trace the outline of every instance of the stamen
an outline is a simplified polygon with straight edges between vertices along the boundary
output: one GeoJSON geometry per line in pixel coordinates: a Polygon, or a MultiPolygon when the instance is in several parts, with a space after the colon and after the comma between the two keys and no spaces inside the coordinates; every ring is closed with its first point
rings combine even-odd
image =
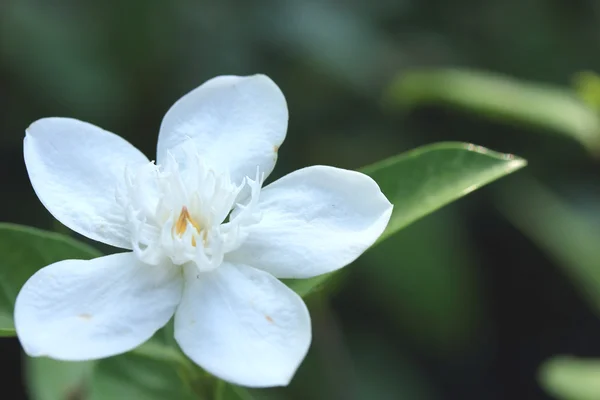
{"type": "MultiPolygon", "coordinates": [[[[188,222],[192,224],[199,234],[201,230],[200,225],[192,218],[186,206],[183,206],[179,217],[173,228],[176,235],[182,237],[187,230],[188,222]]],[[[195,247],[195,239],[193,239],[193,244],[195,247]]]]}
{"type": "Polygon", "coordinates": [[[251,232],[249,228],[260,220],[261,213],[258,201],[264,176],[258,170],[254,179],[246,178],[237,184],[232,182],[227,172],[216,172],[203,163],[193,146],[180,147],[184,152],[180,160],[169,154],[164,165],[157,166],[152,163],[135,170],[127,170],[124,188],[117,193],[117,198],[124,208],[131,230],[132,247],[139,259],[148,264],[156,265],[168,259],[177,266],[193,261],[200,271],[209,271],[218,267],[223,261],[225,254],[239,248],[251,232]],[[241,196],[242,190],[249,192],[241,196]]]}

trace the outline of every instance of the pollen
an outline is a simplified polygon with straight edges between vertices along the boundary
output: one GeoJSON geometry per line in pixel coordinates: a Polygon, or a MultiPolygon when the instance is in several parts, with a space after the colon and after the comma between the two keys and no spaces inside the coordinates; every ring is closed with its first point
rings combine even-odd
{"type": "MultiPolygon", "coordinates": [[[[179,217],[177,221],[174,226],[174,233],[181,237],[186,232],[188,225],[188,221],[195,229],[199,234],[201,230],[201,226],[193,219],[188,210],[186,206],[183,206],[179,217]]],[[[192,242],[195,247],[195,240],[193,237],[192,242]]]]}

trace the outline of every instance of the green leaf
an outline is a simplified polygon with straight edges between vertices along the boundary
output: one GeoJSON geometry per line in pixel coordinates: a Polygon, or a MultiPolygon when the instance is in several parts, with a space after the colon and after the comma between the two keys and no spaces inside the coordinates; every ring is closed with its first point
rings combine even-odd
{"type": "MultiPolygon", "coordinates": [[[[161,355],[157,357],[157,349],[153,349],[150,354],[134,350],[126,354],[102,360],[97,363],[90,386],[90,400],[134,399],[139,400],[159,400],[168,399],[187,400],[197,399],[190,384],[189,372],[185,363],[175,362],[174,356],[167,356],[161,355]]],[[[159,349],[158,354],[164,351],[159,349]]]]}
{"type": "Polygon", "coordinates": [[[25,357],[25,377],[27,384],[28,392],[30,400],[53,400],[84,399],[87,391],[87,386],[90,380],[94,363],[92,362],[66,362],[58,361],[47,358],[35,358],[25,357]]]}
{"type": "MultiPolygon", "coordinates": [[[[193,382],[201,376],[206,382],[208,375],[197,368],[179,351],[175,348],[161,344],[160,340],[154,338],[129,352],[115,357],[93,362],[66,362],[43,358],[26,357],[26,377],[29,394],[32,400],[62,400],[74,398],[90,400],[119,399],[131,399],[150,400],[167,398],[182,399],[193,399],[193,382]]],[[[212,381],[202,383],[211,385],[212,381]]]]}
{"type": "Polygon", "coordinates": [[[378,241],[381,241],[417,220],[495,180],[521,169],[527,164],[525,160],[510,154],[502,154],[472,144],[453,142],[444,142],[421,147],[364,168],[362,171],[373,178],[379,185],[382,191],[395,206],[388,226],[378,241]]]}
{"type": "Polygon", "coordinates": [[[4,223],[0,223],[0,268],[0,336],[11,336],[15,334],[12,316],[16,297],[20,289],[29,277],[44,266],[65,259],[91,259],[101,255],[98,251],[76,240],[63,235],[28,227],[4,223]]]}
{"type": "MultiPolygon", "coordinates": [[[[526,165],[526,160],[507,154],[498,153],[472,144],[453,142],[444,142],[421,147],[377,163],[360,170],[371,176],[379,185],[382,191],[395,206],[389,223],[385,231],[379,239],[379,243],[417,220],[493,181],[516,171],[526,165]]],[[[336,272],[305,280],[285,280],[286,284],[303,297],[316,290],[336,272]]]]}
{"type": "Polygon", "coordinates": [[[139,400],[159,400],[166,399],[189,400],[275,400],[256,389],[251,393],[248,389],[232,385],[218,379],[199,368],[175,348],[161,343],[156,337],[144,344],[128,353],[97,362],[85,398],[91,400],[134,399],[139,400]]]}
{"type": "Polygon", "coordinates": [[[593,154],[600,154],[600,119],[596,112],[572,89],[522,81],[502,75],[472,70],[446,69],[430,69],[407,72],[401,75],[392,82],[386,95],[386,99],[390,106],[409,109],[424,105],[445,105],[477,113],[493,119],[539,127],[554,132],[563,134],[579,142],[593,154]]]}
{"type": "Polygon", "coordinates": [[[558,399],[565,400],[596,400],[600,398],[600,360],[594,359],[586,360],[568,356],[558,356],[544,363],[541,368],[539,374],[539,380],[542,387],[549,393],[558,399]]]}

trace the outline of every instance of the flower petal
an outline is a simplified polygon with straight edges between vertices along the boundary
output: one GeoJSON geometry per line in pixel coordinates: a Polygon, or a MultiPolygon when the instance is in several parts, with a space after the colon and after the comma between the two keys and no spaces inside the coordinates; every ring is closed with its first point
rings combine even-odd
{"type": "Polygon", "coordinates": [[[221,172],[229,172],[234,182],[239,184],[245,176],[255,177],[257,166],[267,177],[274,167],[277,157],[277,150],[285,138],[288,119],[288,111],[284,96],[276,84],[264,74],[245,77],[233,76],[222,76],[211,79],[184,96],[171,107],[164,117],[159,134],[157,160],[160,165],[164,164],[168,152],[191,139],[202,159],[213,168],[221,172]]]}
{"type": "Polygon", "coordinates": [[[183,280],[180,269],[170,266],[152,266],[140,263],[132,253],[120,253],[87,261],[77,260],[65,260],[50,265],[38,271],[24,285],[17,298],[15,308],[15,323],[17,334],[26,353],[32,356],[47,356],[55,359],[76,361],[102,358],[126,352],[146,341],[171,318],[181,297],[183,280]]]}
{"type": "Polygon", "coordinates": [[[296,171],[267,186],[261,193],[260,208],[263,213],[261,221],[252,227],[247,239],[239,249],[227,255],[226,261],[241,262],[266,271],[279,278],[308,278],[336,270],[352,262],[376,241],[387,225],[393,208],[374,180],[359,172],[323,166],[313,166],[296,171]]]}
{"type": "Polygon", "coordinates": [[[238,385],[253,387],[283,386],[288,384],[307,352],[311,339],[311,323],[307,308],[300,297],[271,275],[248,266],[224,263],[214,271],[200,274],[193,267],[186,270],[186,278],[183,298],[175,317],[175,337],[185,354],[207,371],[220,378],[238,385]]]}
{"type": "Polygon", "coordinates": [[[124,170],[127,165],[135,165],[149,162],[143,154],[124,139],[91,124],[68,118],[45,118],[35,122],[28,128],[24,142],[24,156],[28,174],[34,189],[40,200],[55,218],[71,229],[90,238],[113,246],[130,249],[129,232],[125,225],[123,212],[117,203],[115,191],[118,183],[124,181],[124,170]]]}

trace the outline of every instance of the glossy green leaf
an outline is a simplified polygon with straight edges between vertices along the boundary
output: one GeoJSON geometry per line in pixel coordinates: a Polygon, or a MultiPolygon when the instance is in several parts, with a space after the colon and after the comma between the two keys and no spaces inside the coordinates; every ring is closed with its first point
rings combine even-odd
{"type": "Polygon", "coordinates": [[[389,225],[379,240],[383,240],[413,222],[462,197],[491,182],[523,168],[526,164],[525,160],[510,154],[503,154],[472,144],[452,142],[446,142],[424,146],[372,165],[361,170],[373,178],[379,185],[384,193],[395,206],[389,225]]]}
{"type": "Polygon", "coordinates": [[[600,399],[600,360],[596,359],[579,359],[574,357],[564,356],[560,356],[552,359],[543,364],[539,373],[539,381],[546,391],[558,399],[565,400],[595,400],[600,399]]]}
{"type": "Polygon", "coordinates": [[[94,364],[93,362],[66,362],[58,361],[47,358],[35,358],[25,357],[25,377],[30,400],[57,400],[80,399],[85,399],[94,364]]]}
{"type": "Polygon", "coordinates": [[[426,104],[445,105],[480,114],[504,122],[520,123],[539,127],[554,132],[563,134],[579,142],[594,154],[600,154],[600,119],[597,113],[572,89],[522,81],[502,75],[472,70],[446,69],[431,69],[414,71],[401,74],[391,85],[387,93],[387,101],[392,107],[413,108],[426,104]]]}
{"type": "MultiPolygon", "coordinates": [[[[421,147],[361,169],[379,184],[382,191],[395,206],[388,226],[378,242],[380,242],[415,221],[447,204],[468,194],[484,185],[509,174],[525,166],[526,160],[507,154],[498,153],[472,144],[452,142],[444,142],[421,147]]],[[[286,280],[287,285],[304,297],[317,289],[336,272],[305,280],[286,280]]]]}
{"type": "Polygon", "coordinates": [[[101,255],[98,251],[76,240],[63,235],[32,228],[12,224],[0,223],[0,268],[0,336],[13,336],[15,332],[12,318],[15,299],[20,289],[27,279],[42,267],[64,259],[91,259],[101,255]]]}

